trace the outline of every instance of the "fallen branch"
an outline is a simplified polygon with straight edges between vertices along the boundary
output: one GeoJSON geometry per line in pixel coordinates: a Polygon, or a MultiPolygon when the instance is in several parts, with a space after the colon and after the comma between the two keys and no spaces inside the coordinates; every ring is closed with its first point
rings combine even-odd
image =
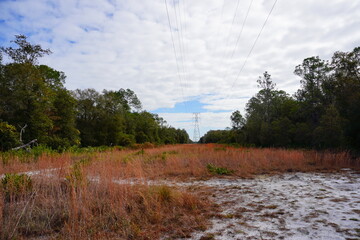
{"type": "Polygon", "coordinates": [[[16,150],[28,147],[29,146],[32,144],[36,143],[37,141],[37,139],[34,139],[32,140],[26,144],[13,148],[12,149],[12,150],[16,150]]]}

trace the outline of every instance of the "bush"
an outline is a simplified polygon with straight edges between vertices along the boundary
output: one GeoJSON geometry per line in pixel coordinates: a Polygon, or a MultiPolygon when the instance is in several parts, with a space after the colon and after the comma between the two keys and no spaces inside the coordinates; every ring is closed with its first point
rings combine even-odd
{"type": "Polygon", "coordinates": [[[121,133],[120,133],[118,137],[118,144],[121,146],[129,146],[133,144],[135,144],[136,141],[134,136],[129,134],[121,133]]]}
{"type": "Polygon", "coordinates": [[[212,164],[208,164],[207,167],[208,171],[213,174],[224,175],[230,175],[234,173],[234,171],[232,170],[230,170],[226,168],[220,167],[216,167],[216,166],[212,164]]]}

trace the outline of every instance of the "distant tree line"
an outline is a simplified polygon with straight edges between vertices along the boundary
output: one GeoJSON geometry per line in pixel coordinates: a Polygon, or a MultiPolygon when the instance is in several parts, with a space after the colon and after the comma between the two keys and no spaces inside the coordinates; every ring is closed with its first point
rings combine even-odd
{"type": "Polygon", "coordinates": [[[17,35],[14,41],[16,48],[10,47],[0,47],[0,150],[4,151],[36,139],[39,144],[43,144],[56,149],[63,149],[75,145],[85,146],[118,145],[125,146],[137,143],[143,143],[147,142],[163,144],[185,143],[189,142],[189,137],[185,130],[177,129],[169,126],[166,121],[157,115],[142,110],[141,102],[133,91],[129,89],[121,89],[117,91],[104,90],[100,93],[93,89],[88,89],[71,91],[65,88],[65,74],[45,65],[38,65],[38,58],[51,53],[49,49],[42,49],[40,45],[32,45],[27,41],[26,36],[17,35]],[[8,56],[11,62],[6,64],[2,64],[3,54],[8,56]]]}
{"type": "Polygon", "coordinates": [[[319,148],[347,148],[360,149],[360,46],[349,52],[335,52],[330,61],[323,60],[318,57],[305,58],[302,63],[296,67],[294,73],[301,78],[301,87],[292,97],[284,91],[276,89],[269,73],[265,72],[257,81],[260,89],[258,93],[249,100],[246,106],[245,119],[237,110],[231,115],[232,128],[225,130],[209,131],[200,140],[204,143],[235,143],[239,144],[269,147],[296,147],[319,148]]]}

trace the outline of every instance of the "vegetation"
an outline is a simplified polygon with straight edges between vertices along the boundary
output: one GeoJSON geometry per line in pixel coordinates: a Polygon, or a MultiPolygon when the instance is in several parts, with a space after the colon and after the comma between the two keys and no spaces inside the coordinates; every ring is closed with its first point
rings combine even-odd
{"type": "Polygon", "coordinates": [[[296,67],[294,73],[301,78],[301,88],[292,96],[281,90],[277,90],[269,73],[265,72],[257,81],[260,91],[248,101],[246,108],[246,118],[244,119],[238,110],[231,115],[232,129],[225,130],[210,131],[201,138],[202,143],[235,143],[243,145],[252,145],[262,147],[301,147],[321,149],[328,148],[333,149],[337,148],[360,149],[360,46],[349,52],[335,52],[331,61],[322,60],[318,57],[309,57],[296,67]]]}
{"type": "MultiPolygon", "coordinates": [[[[186,131],[168,126],[165,120],[155,114],[142,110],[142,105],[135,92],[129,89],[109,90],[79,89],[72,91],[65,88],[65,74],[48,66],[38,64],[38,58],[52,52],[48,49],[28,43],[25,36],[18,35],[13,43],[18,47],[1,48],[0,55],[0,193],[0,239],[40,238],[61,239],[135,239],[186,238],[195,230],[205,230],[209,217],[217,208],[209,202],[204,192],[189,193],[184,188],[168,187],[178,179],[221,177],[252,177],[257,174],[272,174],[297,171],[335,171],[345,168],[360,169],[360,160],[342,149],[346,147],[360,149],[360,104],[359,47],[348,53],[335,52],[331,63],[315,57],[306,59],[294,71],[301,79],[302,88],[292,96],[277,88],[266,71],[258,80],[260,91],[248,101],[245,118],[236,110],[231,116],[232,129],[209,131],[200,141],[204,143],[229,143],[233,145],[203,144],[174,144],[190,142],[186,131]],[[2,53],[11,59],[10,63],[2,64],[2,53]],[[13,149],[19,145],[26,146],[33,144],[31,152],[27,148],[13,149]],[[338,150],[315,151],[311,148],[329,148],[338,150]],[[264,148],[252,148],[259,145],[264,148]]],[[[213,239],[214,235],[206,235],[201,239],[213,239]]]]}
{"type": "Polygon", "coordinates": [[[63,239],[86,239],[105,238],[138,239],[158,239],[164,236],[171,238],[189,237],[191,232],[206,229],[207,221],[217,208],[207,201],[207,194],[201,191],[191,193],[164,185],[165,183],[195,177],[202,179],[217,176],[230,175],[240,177],[252,177],[256,174],[271,174],[296,171],[333,171],[348,167],[359,169],[359,159],[353,159],[345,152],[322,152],[298,150],[246,148],[238,148],[221,145],[203,144],[171,145],[154,148],[146,144],[136,149],[102,148],[81,148],[61,153],[44,149],[37,157],[25,151],[7,152],[1,153],[1,158],[8,159],[0,164],[0,173],[13,173],[3,175],[0,190],[0,239],[21,239],[25,237],[45,237],[63,239]]]}
{"type": "Polygon", "coordinates": [[[213,174],[224,175],[230,175],[235,171],[230,170],[226,168],[214,166],[213,164],[209,164],[206,166],[209,172],[213,174]]]}
{"type": "Polygon", "coordinates": [[[28,42],[25,36],[19,34],[13,42],[18,48],[9,47],[0,49],[0,111],[0,150],[4,151],[36,139],[38,144],[43,144],[58,150],[63,150],[75,145],[79,145],[83,147],[92,146],[127,146],[137,143],[143,143],[147,142],[161,144],[188,143],[189,137],[185,130],[176,129],[167,125],[166,121],[158,116],[142,110],[141,102],[133,91],[129,89],[121,89],[117,91],[104,90],[100,93],[93,89],[69,91],[64,86],[66,77],[64,73],[44,65],[38,65],[38,58],[51,53],[48,49],[44,50],[38,45],[33,45],[28,42]],[[6,64],[2,63],[2,53],[6,54],[12,61],[6,64]]]}

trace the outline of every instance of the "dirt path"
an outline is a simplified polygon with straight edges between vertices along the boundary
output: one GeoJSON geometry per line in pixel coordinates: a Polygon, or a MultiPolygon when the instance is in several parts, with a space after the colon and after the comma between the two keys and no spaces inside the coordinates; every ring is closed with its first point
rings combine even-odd
{"type": "Polygon", "coordinates": [[[330,174],[316,173],[295,173],[272,176],[261,176],[255,179],[247,180],[212,179],[207,181],[200,181],[184,184],[196,187],[203,186],[212,188],[213,193],[211,199],[221,206],[222,213],[211,220],[213,226],[205,232],[194,233],[192,239],[322,239],[326,240],[337,239],[360,239],[360,175],[344,169],[343,173],[330,174]]]}

